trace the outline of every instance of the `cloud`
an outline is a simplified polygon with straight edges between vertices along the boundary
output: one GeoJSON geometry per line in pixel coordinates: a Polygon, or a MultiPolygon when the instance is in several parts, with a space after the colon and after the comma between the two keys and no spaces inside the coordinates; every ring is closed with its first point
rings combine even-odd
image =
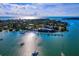
{"type": "Polygon", "coordinates": [[[34,4],[30,3],[18,3],[20,4],[16,3],[14,4],[13,2],[12,4],[6,3],[2,3],[4,4],[0,3],[0,16],[16,16],[14,17],[19,16],[78,16],[79,14],[79,10],[78,12],[79,8],[79,4],[76,4],[72,3],[74,4],[68,3],[70,4],[66,3],[68,4],[58,3],[32,3],[34,4]]]}

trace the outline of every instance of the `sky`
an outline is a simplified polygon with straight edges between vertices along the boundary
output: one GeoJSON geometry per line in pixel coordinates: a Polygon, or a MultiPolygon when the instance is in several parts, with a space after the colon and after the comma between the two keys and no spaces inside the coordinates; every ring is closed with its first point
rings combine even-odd
{"type": "Polygon", "coordinates": [[[47,16],[79,16],[79,3],[0,3],[0,16],[9,16],[13,17],[26,16],[36,16],[40,17],[47,16]]]}

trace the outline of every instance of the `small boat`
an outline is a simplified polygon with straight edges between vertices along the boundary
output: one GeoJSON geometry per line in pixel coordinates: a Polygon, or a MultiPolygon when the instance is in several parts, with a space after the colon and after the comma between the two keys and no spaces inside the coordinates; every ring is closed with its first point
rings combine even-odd
{"type": "Polygon", "coordinates": [[[26,33],[26,31],[22,31],[19,33],[24,34],[26,33]]]}
{"type": "Polygon", "coordinates": [[[32,54],[32,56],[36,56],[40,53],[38,52],[34,51],[32,54]]]}
{"type": "Polygon", "coordinates": [[[2,39],[1,37],[0,41],[4,40],[2,39]]]}
{"type": "Polygon", "coordinates": [[[21,34],[25,34],[25,32],[21,32],[21,34]]]}
{"type": "Polygon", "coordinates": [[[23,46],[24,44],[25,43],[21,43],[20,46],[23,46]]]}

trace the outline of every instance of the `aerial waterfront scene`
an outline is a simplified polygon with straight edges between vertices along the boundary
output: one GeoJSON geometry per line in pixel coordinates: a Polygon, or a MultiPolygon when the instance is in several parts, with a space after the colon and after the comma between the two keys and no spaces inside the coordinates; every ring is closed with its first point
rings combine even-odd
{"type": "Polygon", "coordinates": [[[79,56],[79,4],[77,3],[0,3],[0,56],[79,56]]]}

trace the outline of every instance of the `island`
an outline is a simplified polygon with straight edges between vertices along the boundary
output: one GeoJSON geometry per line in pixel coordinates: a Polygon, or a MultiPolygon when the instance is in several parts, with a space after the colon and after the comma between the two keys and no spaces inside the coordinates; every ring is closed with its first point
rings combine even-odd
{"type": "Polygon", "coordinates": [[[2,30],[14,31],[18,31],[23,30],[32,31],[45,32],[53,32],[51,33],[56,32],[62,32],[67,31],[67,28],[68,24],[69,23],[65,22],[58,20],[51,19],[53,20],[47,19],[10,19],[6,20],[0,20],[0,32],[4,31],[2,30]]]}

